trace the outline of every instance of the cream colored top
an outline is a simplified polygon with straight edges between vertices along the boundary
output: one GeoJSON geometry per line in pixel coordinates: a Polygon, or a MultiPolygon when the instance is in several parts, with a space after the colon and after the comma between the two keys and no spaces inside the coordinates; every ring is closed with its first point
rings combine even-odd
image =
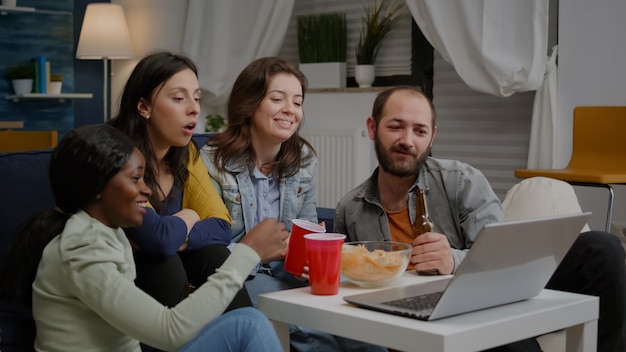
{"type": "Polygon", "coordinates": [[[111,229],[82,211],[69,218],[63,232],[52,240],[45,248],[33,286],[33,310],[37,331],[35,347],[39,351],[117,351],[140,351],[139,340],[164,351],[178,350],[195,336],[204,326],[222,313],[242,286],[249,272],[260,259],[257,253],[246,245],[238,246],[221,267],[195,292],[175,307],[169,308],[162,305],[134,285],[135,271],[132,249],[122,229],[111,229]]]}

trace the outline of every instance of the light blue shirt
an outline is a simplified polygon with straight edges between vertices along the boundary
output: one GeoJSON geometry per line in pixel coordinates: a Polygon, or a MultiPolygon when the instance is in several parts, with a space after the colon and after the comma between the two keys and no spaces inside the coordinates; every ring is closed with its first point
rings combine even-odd
{"type": "Polygon", "coordinates": [[[252,172],[251,179],[256,197],[256,204],[258,204],[257,211],[257,217],[256,222],[257,224],[266,218],[278,218],[279,214],[280,201],[279,184],[272,175],[264,175],[262,172],[255,168],[252,172]]]}
{"type": "MultiPolygon", "coordinates": [[[[226,173],[219,173],[213,162],[213,148],[206,145],[200,151],[201,157],[206,166],[217,191],[223,199],[232,219],[232,225],[233,239],[229,247],[232,251],[236,243],[240,242],[244,235],[266,217],[272,217],[285,224],[286,230],[291,231],[292,219],[303,219],[318,223],[316,205],[316,171],[318,163],[317,158],[310,159],[293,177],[281,178],[278,182],[272,177],[267,177],[256,169],[250,170],[247,164],[243,158],[229,160],[226,164],[226,173]]],[[[304,145],[302,155],[308,154],[308,148],[304,145]]],[[[250,274],[254,275],[260,268],[260,264],[250,274]]]]}

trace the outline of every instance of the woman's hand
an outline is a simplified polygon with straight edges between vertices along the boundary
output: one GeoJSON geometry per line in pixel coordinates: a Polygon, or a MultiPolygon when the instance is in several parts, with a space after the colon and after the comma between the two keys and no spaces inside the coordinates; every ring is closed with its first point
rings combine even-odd
{"type": "Polygon", "coordinates": [[[245,235],[241,241],[256,251],[260,257],[262,263],[267,263],[281,258],[285,256],[287,249],[289,234],[286,230],[284,224],[272,218],[266,218],[245,235]]]}
{"type": "Polygon", "coordinates": [[[187,227],[187,236],[185,240],[178,249],[178,252],[183,252],[187,247],[189,240],[189,234],[194,225],[201,219],[195,210],[185,208],[174,214],[174,216],[178,217],[184,221],[187,227]]]}
{"type": "Polygon", "coordinates": [[[182,219],[185,223],[187,227],[187,234],[190,234],[189,233],[195,224],[199,221],[200,221],[200,218],[197,212],[191,209],[189,209],[185,208],[174,214],[173,215],[182,219]]]}
{"type": "Polygon", "coordinates": [[[189,242],[189,236],[187,236],[185,240],[178,249],[178,252],[182,252],[186,250],[189,242]]]}

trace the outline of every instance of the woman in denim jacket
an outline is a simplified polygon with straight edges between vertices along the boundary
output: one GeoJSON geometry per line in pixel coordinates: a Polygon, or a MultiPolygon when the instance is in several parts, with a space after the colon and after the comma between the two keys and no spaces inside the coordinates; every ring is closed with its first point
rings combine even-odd
{"type": "MultiPolygon", "coordinates": [[[[293,219],[304,219],[316,223],[316,170],[318,163],[314,148],[298,134],[303,118],[302,105],[307,82],[303,74],[284,60],[276,57],[266,57],[254,61],[243,70],[235,81],[227,103],[228,126],[225,131],[209,139],[201,151],[201,155],[218,192],[222,197],[232,219],[233,240],[230,248],[235,246],[264,218],[277,218],[290,232],[293,219]]],[[[259,294],[309,285],[306,276],[297,277],[283,270],[283,259],[257,265],[244,285],[256,307],[259,294]]],[[[371,345],[292,325],[290,331],[291,351],[379,351],[371,345]]]]}
{"type": "MultiPolygon", "coordinates": [[[[257,225],[259,219],[255,205],[257,201],[254,182],[254,177],[250,173],[244,158],[226,161],[225,172],[220,172],[208,158],[213,154],[216,148],[211,146],[205,146],[200,152],[218,192],[224,201],[232,218],[233,242],[238,243],[248,231],[257,225]],[[252,205],[243,207],[243,204],[252,205]]],[[[317,218],[315,198],[316,188],[316,177],[317,159],[311,158],[304,161],[302,166],[295,175],[278,180],[278,198],[280,202],[278,209],[278,220],[286,225],[287,229],[291,232],[291,220],[297,218],[316,222],[317,218]]],[[[301,155],[303,159],[311,150],[308,146],[303,145],[301,155]]]]}
{"type": "MultiPolygon", "coordinates": [[[[285,61],[276,57],[268,57],[254,60],[240,74],[235,82],[227,103],[228,126],[225,131],[209,139],[201,151],[201,157],[208,169],[209,173],[231,216],[233,236],[231,247],[235,245],[264,218],[276,218],[291,231],[291,220],[297,218],[317,222],[316,205],[316,178],[317,158],[313,147],[298,134],[303,118],[302,105],[307,82],[303,74],[285,61]]],[[[258,294],[307,285],[307,281],[283,271],[283,259],[259,264],[245,285],[255,306],[258,294]]]]}

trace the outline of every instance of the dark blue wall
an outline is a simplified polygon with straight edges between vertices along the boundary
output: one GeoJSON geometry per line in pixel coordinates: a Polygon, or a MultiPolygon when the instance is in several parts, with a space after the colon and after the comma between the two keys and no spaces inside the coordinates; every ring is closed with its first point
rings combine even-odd
{"type": "MultiPolygon", "coordinates": [[[[74,63],[75,85],[78,92],[89,92],[93,94],[93,98],[86,100],[74,100],[74,127],[90,124],[101,123],[103,120],[103,60],[81,60],[75,59],[74,63]]],[[[74,55],[78,42],[83,19],[86,8],[89,3],[103,2],[107,3],[111,1],[98,1],[74,0],[74,43],[73,41],[74,55]]],[[[110,91],[109,93],[109,102],[110,100],[110,91]]]]}
{"type": "Polygon", "coordinates": [[[0,121],[24,120],[24,128],[30,130],[57,130],[60,138],[70,129],[77,126],[101,122],[103,113],[102,91],[103,79],[103,63],[99,60],[78,60],[74,58],[85,8],[90,1],[80,0],[18,0],[18,6],[35,8],[43,11],[11,13],[0,17],[0,121]],[[5,77],[6,69],[11,66],[28,61],[39,55],[44,55],[51,62],[51,72],[63,74],[64,78],[62,93],[93,93],[93,99],[66,100],[62,104],[55,100],[22,100],[17,103],[5,99],[5,96],[13,94],[11,83],[5,77]],[[55,13],[44,11],[49,9],[55,13]]]}

